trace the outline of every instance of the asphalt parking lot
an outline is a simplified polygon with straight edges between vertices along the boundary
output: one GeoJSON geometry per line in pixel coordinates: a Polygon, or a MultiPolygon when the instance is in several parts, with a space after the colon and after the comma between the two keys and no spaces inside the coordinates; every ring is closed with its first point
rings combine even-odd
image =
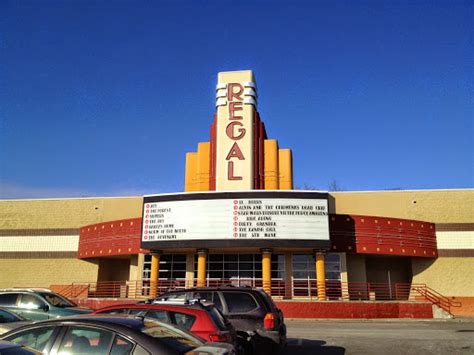
{"type": "Polygon", "coordinates": [[[435,320],[302,320],[289,319],[285,321],[288,331],[288,347],[285,354],[300,354],[304,355],[317,354],[331,355],[374,354],[390,355],[395,354],[474,354],[474,318],[465,318],[463,319],[435,320]]]}

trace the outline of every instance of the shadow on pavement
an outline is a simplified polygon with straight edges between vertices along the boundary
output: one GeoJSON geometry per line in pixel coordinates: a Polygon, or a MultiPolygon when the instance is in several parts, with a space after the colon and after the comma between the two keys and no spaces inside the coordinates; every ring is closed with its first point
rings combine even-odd
{"type": "Polygon", "coordinates": [[[328,355],[345,355],[345,348],[341,347],[333,346],[325,346],[326,341],[297,338],[289,338],[287,348],[284,354],[287,355],[291,355],[295,354],[300,355],[311,355],[315,354],[328,355]]]}

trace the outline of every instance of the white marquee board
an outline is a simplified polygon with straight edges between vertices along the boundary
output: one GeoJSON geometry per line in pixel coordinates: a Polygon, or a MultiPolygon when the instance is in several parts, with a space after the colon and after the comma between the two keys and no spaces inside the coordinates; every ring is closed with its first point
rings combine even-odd
{"type": "Polygon", "coordinates": [[[142,243],[150,242],[216,240],[298,240],[329,240],[328,211],[328,203],[327,198],[299,198],[298,193],[284,193],[285,197],[279,197],[278,192],[268,193],[254,193],[249,197],[242,193],[206,194],[206,199],[199,199],[199,194],[193,194],[193,199],[186,200],[186,194],[180,194],[176,200],[168,200],[177,195],[166,195],[163,202],[159,196],[151,197],[145,197],[143,212],[142,243]]]}

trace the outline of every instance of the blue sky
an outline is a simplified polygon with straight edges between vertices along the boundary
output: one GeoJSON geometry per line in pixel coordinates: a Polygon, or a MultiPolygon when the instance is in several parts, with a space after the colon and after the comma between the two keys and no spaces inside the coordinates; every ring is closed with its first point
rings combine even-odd
{"type": "Polygon", "coordinates": [[[185,152],[196,150],[198,141],[207,141],[214,110],[215,85],[218,71],[251,69],[255,72],[259,89],[259,110],[270,138],[278,139],[280,147],[293,149],[295,185],[325,190],[333,180],[346,190],[473,188],[474,184],[473,73],[473,6],[467,1],[188,1],[7,1],[0,1],[0,198],[19,198],[135,195],[182,191],[184,187],[185,152]]]}

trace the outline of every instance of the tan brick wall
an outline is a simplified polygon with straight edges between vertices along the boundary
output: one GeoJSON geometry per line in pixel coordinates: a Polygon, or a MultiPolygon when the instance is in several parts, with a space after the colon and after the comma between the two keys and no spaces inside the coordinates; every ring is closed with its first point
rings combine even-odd
{"type": "Polygon", "coordinates": [[[66,258],[5,258],[0,260],[0,288],[11,287],[48,287],[52,284],[69,284],[72,282],[95,282],[97,279],[98,267],[97,263],[84,261],[78,259],[66,258]]]}
{"type": "Polygon", "coordinates": [[[413,283],[423,283],[444,295],[449,296],[474,296],[474,258],[470,257],[440,257],[436,259],[414,258],[412,260],[413,283]]]}
{"type": "Polygon", "coordinates": [[[329,193],[336,199],[336,213],[341,214],[355,214],[423,220],[435,223],[474,223],[474,189],[460,189],[458,190],[429,190],[395,191],[355,192],[333,192],[329,193]]]}
{"type": "Polygon", "coordinates": [[[97,223],[112,220],[141,217],[143,200],[143,197],[119,197],[115,198],[97,198],[63,199],[21,200],[8,200],[0,201],[0,229],[37,229],[60,228],[79,228],[85,225],[97,223]]]}

